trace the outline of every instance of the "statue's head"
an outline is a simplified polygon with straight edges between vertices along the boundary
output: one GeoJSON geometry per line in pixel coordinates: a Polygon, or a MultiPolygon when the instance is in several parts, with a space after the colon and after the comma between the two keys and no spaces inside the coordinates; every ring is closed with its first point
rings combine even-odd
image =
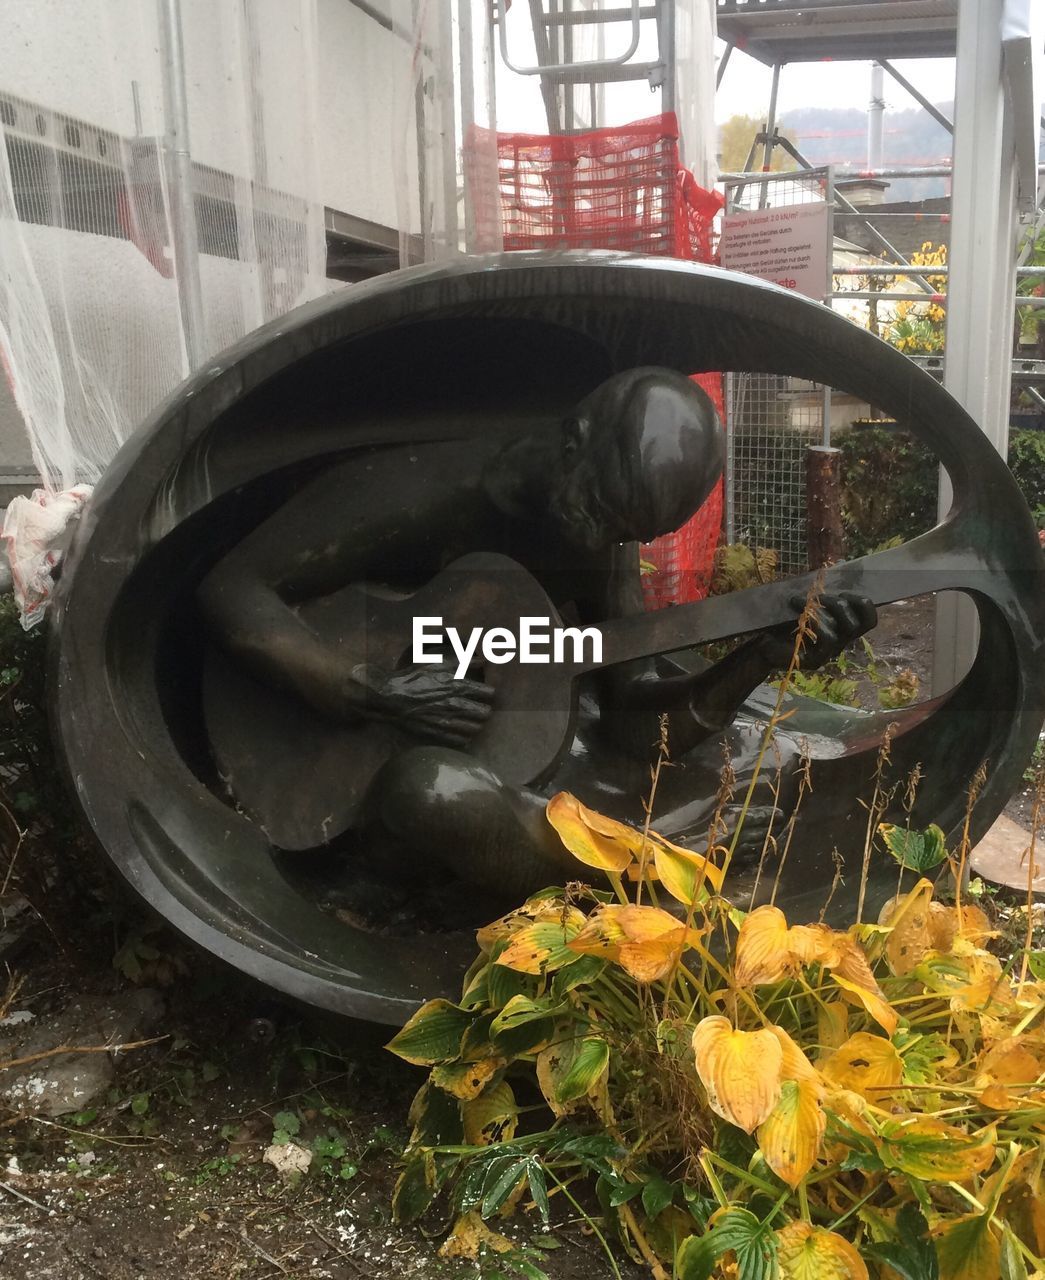
{"type": "Polygon", "coordinates": [[[561,427],[561,450],[558,472],[552,479],[551,514],[569,541],[590,551],[627,541],[648,542],[683,525],[705,501],[723,471],[723,436],[709,396],[687,377],[667,369],[645,366],[614,375],[588,395],[561,427]]]}

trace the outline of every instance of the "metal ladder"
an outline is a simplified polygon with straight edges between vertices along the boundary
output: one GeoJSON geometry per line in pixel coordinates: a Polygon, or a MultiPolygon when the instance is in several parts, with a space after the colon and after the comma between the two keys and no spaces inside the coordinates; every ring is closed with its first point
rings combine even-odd
{"type": "Polygon", "coordinates": [[[599,0],[528,0],[537,64],[528,67],[514,61],[509,48],[506,14],[511,0],[494,0],[492,12],[501,60],[515,74],[539,77],[550,135],[571,134],[577,130],[576,95],[577,86],[588,85],[591,127],[599,127],[604,121],[604,99],[599,90],[609,83],[646,80],[652,89],[660,89],[662,113],[675,110],[675,0],[655,0],[650,5],[631,0],[627,7],[600,7],[599,0]],[[578,27],[607,28],[626,24],[631,28],[628,45],[620,55],[584,60],[574,60],[575,38],[578,27]],[[644,22],[654,23],[657,41],[657,59],[648,62],[637,57],[644,22]]]}

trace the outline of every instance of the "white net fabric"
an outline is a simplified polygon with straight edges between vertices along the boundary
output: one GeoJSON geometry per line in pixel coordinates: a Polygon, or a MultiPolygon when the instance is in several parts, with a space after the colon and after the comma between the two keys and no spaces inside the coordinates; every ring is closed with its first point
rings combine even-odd
{"type": "MultiPolygon", "coordinates": [[[[0,477],[38,479],[49,498],[98,478],[124,440],[192,369],[251,330],[332,287],[327,263],[341,280],[359,279],[395,264],[453,255],[468,245],[470,216],[464,200],[459,141],[472,123],[492,124],[492,90],[485,0],[76,0],[0,0],[0,363],[0,477]]],[[[20,538],[36,537],[68,503],[50,509],[46,520],[17,498],[9,508],[4,533],[16,557],[20,538]]],[[[29,587],[34,600],[46,599],[46,580],[29,587]]],[[[32,548],[22,560],[48,568],[32,548]]]]}
{"type": "Polygon", "coordinates": [[[316,0],[253,0],[250,4],[183,0],[181,25],[192,166],[190,200],[199,255],[179,263],[175,227],[180,212],[172,188],[172,124],[165,106],[165,87],[178,70],[171,65],[161,5],[127,0],[83,0],[74,6],[44,0],[31,6],[8,0],[0,6],[7,51],[0,67],[4,104],[0,158],[0,251],[8,268],[0,279],[0,334],[8,379],[26,424],[34,460],[48,490],[96,480],[126,436],[199,359],[325,288],[325,243],[315,150],[316,0]],[[183,317],[184,276],[198,276],[203,333],[190,333],[183,317]]]}

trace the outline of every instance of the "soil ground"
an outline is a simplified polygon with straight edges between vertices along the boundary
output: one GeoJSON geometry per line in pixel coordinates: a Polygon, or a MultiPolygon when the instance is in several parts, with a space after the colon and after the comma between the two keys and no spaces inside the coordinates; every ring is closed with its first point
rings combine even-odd
{"type": "MultiPolygon", "coordinates": [[[[148,933],[142,980],[172,979],[162,992],[166,1009],[152,1033],[158,1043],[119,1055],[110,1088],[80,1113],[49,1118],[9,1111],[0,1121],[0,1276],[5,1280],[133,1280],[220,1277],[266,1280],[305,1276],[331,1280],[513,1275],[511,1257],[479,1266],[438,1259],[438,1240],[391,1222],[390,1201],[406,1131],[406,1109],[423,1075],[382,1050],[390,1029],[344,1022],[331,1026],[316,1015],[273,1003],[267,994],[187,949],[164,930],[148,933]],[[262,1159],[277,1128],[301,1125],[293,1140],[304,1147],[321,1138],[323,1156],[295,1186],[262,1159]]],[[[112,935],[93,934],[78,946],[37,924],[17,960],[23,986],[9,1007],[44,1023],[75,999],[81,1006],[118,999],[129,983],[112,965],[112,935]]],[[[544,1247],[529,1254],[556,1280],[611,1274],[597,1241],[563,1213],[554,1213],[550,1232],[523,1211],[502,1229],[526,1251],[535,1237],[544,1247]]],[[[0,1061],[9,1057],[0,1031],[0,1061]]]]}

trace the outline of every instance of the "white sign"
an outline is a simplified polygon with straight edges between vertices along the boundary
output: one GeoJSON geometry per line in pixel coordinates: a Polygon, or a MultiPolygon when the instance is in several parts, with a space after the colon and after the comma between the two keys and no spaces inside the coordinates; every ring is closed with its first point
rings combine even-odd
{"type": "Polygon", "coordinates": [[[723,218],[719,260],[724,268],[750,274],[818,300],[823,300],[828,289],[829,209],[825,201],[807,203],[767,209],[738,211],[723,218]]]}

